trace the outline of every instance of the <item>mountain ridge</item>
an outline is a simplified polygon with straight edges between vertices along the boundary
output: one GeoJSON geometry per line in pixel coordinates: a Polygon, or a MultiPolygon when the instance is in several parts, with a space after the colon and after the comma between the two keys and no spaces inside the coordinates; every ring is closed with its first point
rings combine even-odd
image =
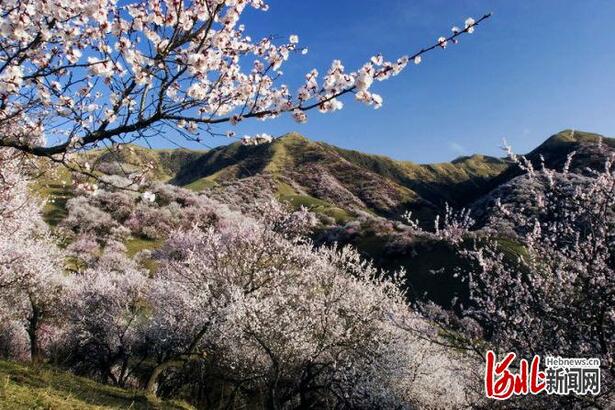
{"type": "MultiPolygon", "coordinates": [[[[519,175],[521,171],[507,159],[477,154],[459,157],[449,162],[422,164],[394,159],[381,155],[365,153],[311,140],[295,132],[291,132],[275,139],[272,143],[252,146],[238,142],[206,151],[197,151],[184,149],[154,150],[138,146],[124,147],[120,153],[112,152],[87,153],[99,171],[120,175],[145,166],[149,167],[152,178],[197,191],[209,190],[239,181],[247,182],[254,177],[265,178],[277,198],[310,208],[318,207],[325,214],[329,213],[354,215],[365,212],[384,217],[397,219],[407,211],[411,211],[421,220],[428,221],[447,204],[456,207],[465,207],[495,188],[519,175]]],[[[615,139],[588,132],[565,130],[551,136],[525,156],[538,167],[542,157],[549,168],[561,168],[570,152],[577,150],[576,169],[597,165],[600,158],[594,147],[600,139],[608,149],[615,149],[615,139]]]]}
{"type": "Polygon", "coordinates": [[[462,190],[464,184],[475,184],[477,179],[485,179],[500,173],[507,165],[505,160],[489,157],[477,156],[451,163],[421,165],[406,161],[395,160],[384,156],[362,153],[358,151],[345,149],[321,142],[314,142],[294,132],[274,140],[271,144],[258,146],[245,146],[234,144],[207,152],[189,166],[179,171],[170,183],[195,189],[212,186],[228,181],[263,174],[291,186],[297,195],[306,195],[340,205],[350,210],[360,209],[373,211],[377,214],[387,216],[397,215],[413,204],[429,204],[434,201],[440,203],[442,196],[451,202],[456,202],[453,185],[462,190]]]}
{"type": "MultiPolygon", "coordinates": [[[[315,214],[320,222],[313,235],[314,243],[352,245],[379,267],[392,271],[402,266],[407,271],[408,288],[413,298],[428,293],[433,300],[445,304],[453,297],[464,295],[464,285],[457,282],[451,272],[461,263],[454,250],[432,241],[404,236],[403,215],[408,211],[427,229],[433,228],[434,218],[442,213],[446,203],[454,209],[469,208],[480,226],[488,218],[495,196],[515,192],[516,187],[523,189],[522,171],[508,159],[477,155],[459,158],[449,163],[418,164],[345,149],[321,142],[312,141],[298,134],[288,134],[268,144],[248,147],[237,143],[207,151],[171,150],[151,150],[136,146],[124,146],[120,152],[97,151],[83,154],[93,165],[93,172],[105,170],[120,174],[147,165],[152,178],[194,190],[241,210],[243,206],[274,197],[295,207],[304,206],[315,214]],[[432,271],[446,267],[446,274],[434,275],[432,271]]],[[[536,168],[541,166],[541,156],[549,168],[561,169],[571,151],[577,153],[571,167],[572,172],[583,173],[586,166],[603,167],[605,156],[596,143],[600,140],[607,150],[615,151],[615,139],[601,137],[596,134],[565,130],[549,138],[526,156],[536,168]]],[[[52,225],[58,224],[66,215],[65,203],[72,196],[70,184],[65,185],[56,179],[48,182],[48,188],[40,192],[56,200],[46,205],[45,218],[52,225]]],[[[134,238],[127,246],[132,254],[158,245],[140,238],[134,238]]],[[[509,241],[503,243],[514,252],[518,245],[509,241]]]]}
{"type": "MultiPolygon", "coordinates": [[[[265,175],[285,185],[287,192],[289,185],[296,195],[304,195],[325,201],[351,212],[363,210],[387,217],[396,217],[411,209],[420,217],[429,218],[446,203],[458,207],[466,206],[498,185],[516,177],[520,171],[513,167],[508,159],[477,154],[458,158],[450,162],[431,164],[417,164],[413,162],[396,160],[382,155],[368,154],[335,146],[327,143],[313,141],[296,133],[290,133],[274,140],[271,144],[255,146],[243,146],[238,143],[208,151],[188,166],[180,170],[170,182],[198,190],[212,187],[222,183],[258,175],[265,175]]],[[[550,167],[561,168],[570,152],[596,142],[601,138],[607,147],[615,147],[615,139],[602,137],[597,134],[569,130],[565,130],[552,136],[527,155],[538,167],[540,154],[545,158],[545,163],[550,167]]],[[[582,166],[595,165],[597,156],[592,152],[580,152],[582,166]]]]}

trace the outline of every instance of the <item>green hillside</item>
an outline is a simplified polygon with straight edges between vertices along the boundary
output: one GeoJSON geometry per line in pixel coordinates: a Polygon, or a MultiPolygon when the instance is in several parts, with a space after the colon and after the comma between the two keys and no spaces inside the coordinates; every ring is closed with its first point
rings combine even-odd
{"type": "MultiPolygon", "coordinates": [[[[413,216],[430,227],[447,202],[455,208],[471,206],[522,172],[507,160],[479,155],[461,157],[449,163],[420,164],[344,149],[325,143],[312,141],[296,133],[290,133],[269,144],[248,146],[236,143],[206,151],[172,150],[153,150],[133,145],[124,146],[121,150],[95,150],[82,155],[95,172],[127,175],[147,168],[149,178],[167,182],[205,193],[225,202],[225,198],[236,203],[248,203],[273,195],[295,207],[304,206],[320,216],[328,228],[316,234],[329,239],[330,229],[342,229],[348,222],[362,220],[359,230],[353,237],[332,235],[335,241],[352,244],[380,266],[391,269],[404,265],[417,294],[437,292],[446,300],[450,290],[433,279],[431,271],[445,264],[452,266],[459,262],[450,257],[450,251],[422,244],[417,255],[392,255],[384,249],[386,242],[382,236],[405,211],[412,210],[413,216]]],[[[566,130],[552,136],[526,156],[539,168],[541,156],[550,168],[561,169],[569,152],[577,151],[572,169],[581,173],[586,166],[601,167],[605,157],[596,143],[602,139],[604,149],[615,149],[615,139],[578,131],[566,130]]],[[[72,195],[69,173],[60,168],[37,181],[35,188],[50,201],[45,206],[45,216],[50,225],[57,225],[66,214],[65,203],[72,195]]],[[[160,243],[132,237],[126,244],[131,255],[141,250],[155,248],[160,243]]]]}
{"type": "Polygon", "coordinates": [[[246,146],[236,143],[210,151],[180,169],[170,182],[198,190],[208,188],[223,182],[258,175],[267,175],[280,183],[279,197],[305,198],[308,203],[316,199],[330,203],[347,212],[362,210],[385,216],[397,216],[407,209],[424,207],[437,208],[447,202],[455,204],[465,202],[468,194],[484,185],[487,180],[499,174],[509,166],[508,162],[500,159],[478,155],[457,160],[451,163],[421,165],[339,148],[328,144],[312,141],[296,133],[291,133],[275,140],[272,144],[256,146],[246,146]]]}
{"type": "MultiPolygon", "coordinates": [[[[82,155],[96,172],[127,175],[146,169],[149,178],[172,183],[197,191],[207,190],[223,184],[256,176],[270,179],[277,188],[275,193],[278,198],[328,214],[337,219],[343,219],[362,211],[389,218],[395,218],[410,209],[422,220],[430,220],[447,202],[455,207],[467,206],[499,185],[519,175],[520,171],[507,160],[481,155],[463,156],[449,163],[423,164],[394,160],[384,156],[368,154],[310,140],[296,133],[291,133],[276,139],[273,143],[255,146],[245,146],[239,142],[207,151],[175,150],[154,150],[130,144],[119,150],[95,150],[82,155]]],[[[565,130],[551,137],[526,156],[538,167],[541,155],[549,167],[561,168],[569,152],[577,151],[574,164],[578,170],[589,165],[597,166],[602,157],[596,154],[596,142],[601,139],[606,147],[615,148],[615,139],[579,131],[565,130]]],[[[48,189],[58,194],[60,202],[70,195],[50,180],[48,189]]],[[[56,209],[50,219],[57,220],[62,214],[56,209]]]]}
{"type": "Polygon", "coordinates": [[[127,175],[137,172],[142,172],[146,170],[151,178],[163,181],[167,181],[174,177],[176,173],[185,167],[189,167],[191,163],[207,151],[198,151],[183,149],[151,149],[132,144],[127,144],[119,148],[109,149],[98,149],[82,154],[83,160],[88,161],[93,170],[108,174],[127,175]]]}
{"type": "Polygon", "coordinates": [[[168,402],[146,397],[142,392],[131,391],[97,383],[89,379],[83,378],[45,366],[36,367],[0,360],[0,409],[15,410],[47,409],[60,410],[129,409],[192,409],[193,407],[181,402],[168,402]]]}
{"type": "MultiPolygon", "coordinates": [[[[561,170],[566,162],[568,154],[575,152],[574,160],[571,165],[571,171],[582,173],[588,167],[595,169],[603,169],[605,156],[601,150],[612,152],[615,148],[615,138],[604,137],[598,134],[575,130],[564,130],[551,136],[535,149],[526,155],[536,169],[540,169],[543,158],[546,166],[551,169],[561,170]]],[[[515,177],[521,175],[522,171],[517,167],[510,167],[494,177],[485,185],[486,193],[509,181],[515,177]]]]}

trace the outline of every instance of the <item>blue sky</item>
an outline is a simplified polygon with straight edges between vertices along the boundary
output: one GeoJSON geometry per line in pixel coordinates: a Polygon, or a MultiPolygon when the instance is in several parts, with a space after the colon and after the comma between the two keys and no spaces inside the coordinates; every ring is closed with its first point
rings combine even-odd
{"type": "MultiPolygon", "coordinates": [[[[324,72],[333,58],[340,58],[348,70],[356,69],[371,56],[379,52],[392,59],[415,51],[431,43],[442,34],[448,35],[452,25],[462,26],[466,16],[479,17],[489,10],[495,14],[473,34],[462,38],[459,45],[427,54],[419,66],[411,66],[398,77],[375,85],[374,90],[385,98],[384,106],[378,111],[346,98],[344,110],[330,114],[311,113],[307,124],[301,125],[287,118],[244,124],[237,130],[239,134],[265,132],[276,136],[291,131],[297,131],[310,138],[349,148],[422,163],[444,161],[475,152],[501,156],[501,139],[506,138],[517,152],[528,152],[550,135],[566,128],[582,129],[615,137],[615,0],[540,0],[536,1],[472,0],[312,0],[308,1],[270,0],[270,12],[249,11],[244,20],[248,32],[256,37],[272,34],[285,38],[292,33],[299,34],[302,45],[311,50],[307,56],[295,56],[284,68],[286,81],[293,89],[312,66],[324,72]]],[[[224,137],[206,141],[211,145],[226,143],[224,137]]]]}

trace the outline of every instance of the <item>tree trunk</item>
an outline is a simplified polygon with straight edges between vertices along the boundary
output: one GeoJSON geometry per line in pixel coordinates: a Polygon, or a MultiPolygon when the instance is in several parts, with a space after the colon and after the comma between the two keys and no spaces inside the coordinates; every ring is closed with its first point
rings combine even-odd
{"type": "Polygon", "coordinates": [[[267,400],[266,407],[269,410],[277,410],[278,408],[277,398],[277,394],[275,386],[272,386],[269,388],[267,400]]]}
{"type": "Polygon", "coordinates": [[[195,355],[194,352],[198,344],[206,333],[208,326],[204,325],[195,336],[184,354],[179,355],[162,362],[153,369],[146,386],[146,391],[151,394],[156,395],[157,385],[158,379],[163,372],[168,369],[181,366],[186,362],[191,359],[202,357],[203,356],[195,355]]]}
{"type": "Polygon", "coordinates": [[[269,385],[268,390],[268,394],[266,406],[267,410],[277,410],[282,407],[280,402],[280,398],[278,396],[278,383],[280,376],[278,369],[277,362],[278,361],[274,362],[275,371],[274,376],[269,385]]]}
{"type": "Polygon", "coordinates": [[[190,359],[202,357],[194,354],[197,346],[205,334],[209,326],[204,325],[195,336],[184,354],[171,358],[156,366],[153,370],[148,380],[146,387],[146,391],[151,394],[156,395],[158,377],[167,369],[181,366],[190,359]]]}
{"type": "Polygon", "coordinates": [[[310,392],[310,384],[313,378],[311,368],[312,367],[308,365],[305,371],[306,375],[302,379],[299,385],[299,393],[300,403],[298,409],[304,410],[305,409],[310,409],[314,408],[313,404],[314,401],[310,392]]]}
{"type": "Polygon", "coordinates": [[[160,376],[163,372],[171,368],[175,368],[180,367],[186,362],[186,359],[180,358],[179,359],[175,358],[176,359],[171,359],[157,365],[152,371],[149,377],[147,382],[146,389],[147,393],[151,394],[155,396],[157,391],[157,383],[160,376]]]}
{"type": "Polygon", "coordinates": [[[28,320],[27,332],[29,336],[30,342],[31,361],[35,363],[40,363],[43,359],[41,350],[39,345],[38,332],[42,313],[40,309],[33,304],[32,305],[32,314],[28,320]]]}

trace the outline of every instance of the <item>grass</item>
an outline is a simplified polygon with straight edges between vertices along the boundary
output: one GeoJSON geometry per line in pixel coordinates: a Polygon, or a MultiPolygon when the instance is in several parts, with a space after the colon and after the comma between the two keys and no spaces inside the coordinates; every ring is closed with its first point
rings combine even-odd
{"type": "Polygon", "coordinates": [[[13,410],[28,409],[86,410],[103,409],[194,409],[186,403],[175,401],[162,401],[146,396],[142,391],[134,391],[101,384],[89,379],[75,376],[69,373],[60,371],[48,366],[28,366],[14,362],[0,361],[0,409],[9,409],[13,410]]]}
{"type": "Polygon", "coordinates": [[[512,259],[515,259],[519,257],[527,257],[528,255],[527,249],[520,243],[510,239],[502,237],[497,238],[497,243],[500,250],[508,257],[512,259]]]}
{"type": "Polygon", "coordinates": [[[66,168],[58,167],[54,169],[34,180],[31,189],[40,197],[46,201],[43,210],[43,218],[48,224],[54,227],[63,219],[67,216],[66,203],[74,195],[71,189],[72,183],[72,179],[70,173],[66,168]]]}
{"type": "Polygon", "coordinates": [[[46,203],[43,209],[43,219],[51,226],[57,226],[68,214],[66,206],[68,200],[74,196],[70,189],[65,187],[60,184],[51,184],[49,187],[49,199],[46,203]]]}
{"type": "Polygon", "coordinates": [[[270,160],[264,169],[264,171],[274,174],[280,173],[287,169],[288,164],[292,163],[292,157],[288,151],[286,145],[287,141],[277,140],[271,146],[271,158],[270,160]]]}
{"type": "Polygon", "coordinates": [[[289,203],[291,207],[297,209],[302,206],[315,213],[325,215],[335,219],[336,223],[340,224],[344,224],[353,218],[352,216],[347,210],[337,207],[331,203],[324,201],[308,195],[297,194],[290,185],[283,183],[279,183],[278,186],[277,198],[282,202],[289,203]]]}
{"type": "Polygon", "coordinates": [[[163,240],[155,240],[140,238],[130,238],[125,243],[127,250],[127,254],[131,257],[143,250],[151,250],[159,248],[163,244],[163,240]]]}
{"type": "MultiPolygon", "coordinates": [[[[142,238],[129,238],[125,243],[127,250],[127,255],[132,258],[134,256],[139,252],[145,250],[152,250],[160,248],[165,241],[161,239],[155,240],[146,239],[142,238]]],[[[157,267],[157,262],[152,259],[147,259],[142,262],[142,266],[147,269],[151,272],[155,272],[157,267]]]]}
{"type": "Polygon", "coordinates": [[[216,182],[210,179],[210,177],[205,177],[199,179],[184,186],[182,187],[188,189],[195,192],[200,192],[204,190],[204,189],[211,188],[215,187],[217,184],[216,182]]]}

